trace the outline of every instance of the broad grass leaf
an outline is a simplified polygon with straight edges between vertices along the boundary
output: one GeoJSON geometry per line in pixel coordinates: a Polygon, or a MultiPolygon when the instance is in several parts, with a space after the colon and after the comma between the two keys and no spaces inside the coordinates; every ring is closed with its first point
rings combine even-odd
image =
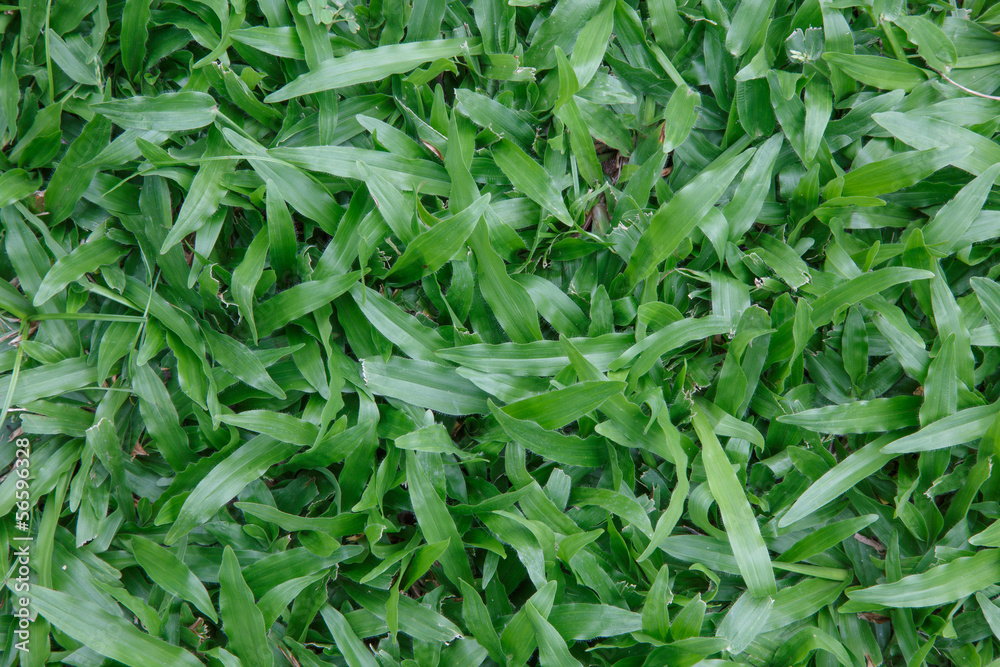
{"type": "Polygon", "coordinates": [[[849,76],[864,84],[885,90],[901,89],[905,91],[909,91],[926,80],[926,76],[922,70],[916,66],[886,57],[829,52],[823,55],[823,59],[849,76]]]}
{"type": "Polygon", "coordinates": [[[919,150],[925,150],[935,148],[967,148],[972,149],[968,156],[954,163],[958,167],[977,175],[981,174],[1000,160],[1000,146],[980,135],[972,131],[946,121],[909,112],[884,111],[872,114],[871,118],[899,140],[919,150]]]}
{"type": "Polygon", "coordinates": [[[177,93],[164,93],[154,97],[136,97],[92,104],[91,108],[96,113],[104,116],[120,127],[127,129],[163,132],[183,132],[198,129],[212,124],[216,117],[218,110],[215,100],[209,94],[198,92],[179,92],[177,93]]]}
{"type": "Polygon", "coordinates": [[[694,418],[694,424],[703,448],[703,454],[710,487],[719,507],[730,543],[741,573],[748,586],[749,595],[764,598],[774,595],[777,591],[770,558],[754,516],[741,485],[725,453],[704,417],[697,413],[694,418]]]}
{"type": "Polygon", "coordinates": [[[688,86],[677,88],[671,96],[664,112],[664,130],[662,148],[665,154],[670,153],[685,141],[697,121],[698,115],[697,108],[701,100],[699,94],[688,86]]]}
{"type": "Polygon", "coordinates": [[[753,149],[743,150],[747,142],[739,141],[728,150],[680,191],[666,204],[661,207],[651,221],[648,230],[643,233],[626,267],[625,275],[630,285],[634,285],[648,276],[660,262],[667,258],[699,223],[753,155],[753,149]]]}
{"type": "Polygon", "coordinates": [[[896,284],[933,278],[933,274],[928,271],[903,267],[890,267],[855,277],[828,291],[814,301],[812,305],[813,310],[811,320],[814,327],[820,327],[833,321],[837,314],[849,307],[896,284]]]}
{"type": "Polygon", "coordinates": [[[970,557],[962,557],[934,567],[924,572],[907,576],[898,581],[847,592],[849,600],[846,606],[852,611],[876,610],[888,607],[899,608],[934,607],[967,597],[992,585],[1000,573],[1000,551],[993,549],[985,549],[970,557]]]}
{"type": "MultiPolygon", "coordinates": [[[[570,364],[570,358],[559,342],[546,340],[522,344],[514,343],[504,343],[495,345],[475,344],[443,349],[437,352],[437,356],[453,363],[485,373],[507,373],[517,376],[554,376],[570,364]]],[[[594,338],[579,338],[569,339],[585,358],[600,370],[607,370],[609,365],[628,347],[627,337],[619,334],[610,334],[594,338]]]]}
{"type": "Polygon", "coordinates": [[[421,324],[416,318],[402,310],[380,294],[356,282],[349,291],[356,304],[375,329],[393,343],[405,354],[412,358],[430,362],[436,361],[436,352],[446,347],[447,343],[437,332],[421,324]]]}
{"type": "MultiPolygon", "coordinates": [[[[362,181],[366,178],[358,166],[359,162],[373,168],[381,169],[380,174],[402,190],[414,191],[418,190],[422,193],[444,196],[450,195],[451,186],[447,171],[437,163],[428,160],[407,158],[387,153],[348,146],[296,146],[272,148],[266,154],[301,169],[328,174],[338,177],[362,181]]],[[[291,201],[296,200],[282,189],[284,196],[291,201]]]]}
{"type": "Polygon", "coordinates": [[[209,136],[209,141],[204,157],[208,159],[201,165],[181,208],[160,249],[160,254],[164,253],[186,236],[202,227],[211,216],[218,210],[225,192],[221,179],[233,170],[235,165],[233,160],[222,158],[229,150],[220,132],[212,130],[209,136]]]}
{"type": "Polygon", "coordinates": [[[872,441],[840,462],[812,484],[799,496],[785,515],[780,518],[778,527],[787,527],[821,509],[845,493],[860,481],[873,474],[894,458],[894,454],[885,451],[886,447],[895,440],[895,435],[887,434],[872,441]]]}
{"type": "Polygon", "coordinates": [[[924,399],[920,409],[920,424],[924,426],[955,413],[958,408],[958,397],[959,383],[956,360],[955,347],[955,334],[950,334],[942,345],[937,356],[930,364],[927,377],[924,386],[924,399]]]}
{"type": "Polygon", "coordinates": [[[319,429],[313,424],[289,414],[285,413],[262,410],[252,410],[241,413],[222,415],[221,422],[271,437],[282,442],[303,446],[312,446],[319,435],[319,429]]]}
{"type": "Polygon", "coordinates": [[[929,246],[937,246],[949,251],[957,249],[961,244],[962,237],[984,205],[994,183],[1000,175],[1000,164],[995,164],[974,179],[940,209],[930,222],[921,229],[925,243],[929,246]]]}
{"type": "Polygon", "coordinates": [[[935,172],[951,164],[957,164],[971,154],[972,148],[958,146],[949,148],[934,148],[923,150],[906,152],[867,164],[845,173],[842,196],[876,196],[891,193],[917,184],[935,172]]]}
{"type": "Polygon", "coordinates": [[[110,613],[94,602],[75,598],[65,593],[34,585],[32,589],[32,605],[37,612],[56,627],[100,655],[116,660],[132,667],[152,667],[166,664],[195,667],[202,663],[187,651],[143,632],[130,622],[119,616],[110,613]]]}
{"type": "Polygon", "coordinates": [[[344,56],[326,61],[318,68],[302,75],[265,98],[265,103],[271,104],[327,90],[331,90],[368,82],[381,80],[393,74],[405,73],[427,62],[459,55],[467,48],[474,54],[482,49],[478,39],[452,38],[442,40],[420,41],[404,44],[382,46],[374,49],[355,51],[344,56]]]}
{"type": "Polygon", "coordinates": [[[958,55],[956,47],[951,38],[937,25],[924,16],[899,16],[892,21],[903,29],[912,43],[917,45],[919,54],[932,69],[948,71],[958,63],[958,55]]]}
{"type": "Polygon", "coordinates": [[[504,262],[492,247],[484,222],[480,222],[469,238],[470,244],[478,264],[479,285],[486,300],[493,309],[496,317],[504,330],[514,343],[525,344],[542,339],[537,312],[531,298],[525,289],[508,275],[504,262]]]}
{"type": "Polygon", "coordinates": [[[98,458],[110,475],[112,486],[121,512],[128,520],[135,520],[135,507],[132,501],[132,494],[127,482],[124,464],[124,455],[113,423],[106,418],[101,418],[98,422],[88,429],[85,434],[87,446],[98,458]]]}
{"type": "Polygon", "coordinates": [[[651,585],[642,610],[642,629],[643,633],[663,642],[668,641],[671,626],[671,622],[668,607],[673,597],[670,590],[669,577],[669,567],[665,565],[661,567],[651,585]]]}
{"type": "MultiPolygon", "coordinates": [[[[95,116],[84,128],[80,135],[73,141],[50,179],[45,192],[45,204],[50,214],[50,223],[57,223],[66,219],[89,186],[99,169],[90,162],[106,148],[110,140],[112,125],[104,116],[95,116]]],[[[0,190],[2,186],[2,177],[0,177],[0,190]]]]}
{"type": "Polygon", "coordinates": [[[202,583],[179,558],[168,550],[140,536],[132,536],[130,543],[132,552],[140,566],[154,582],[168,592],[189,601],[215,623],[219,620],[207,591],[202,583]]]}
{"type": "Polygon", "coordinates": [[[127,0],[123,11],[121,35],[120,40],[123,65],[130,79],[135,80],[142,66],[146,52],[146,44],[148,36],[148,25],[151,15],[151,0],[127,0]]]}
{"type": "Polygon", "coordinates": [[[758,35],[769,20],[775,4],[773,0],[753,0],[740,4],[733,17],[726,35],[726,46],[733,55],[738,57],[743,55],[757,41],[758,35]]]}
{"type": "Polygon", "coordinates": [[[408,244],[405,251],[391,267],[386,279],[399,284],[411,283],[425,276],[436,272],[456,255],[463,247],[489,205],[490,195],[486,194],[475,201],[472,205],[437,223],[428,230],[422,232],[408,244]]]}
{"type": "Polygon", "coordinates": [[[454,368],[430,362],[406,359],[401,357],[391,357],[388,362],[377,359],[365,359],[362,363],[362,373],[365,384],[373,394],[395,398],[415,406],[453,415],[481,414],[488,411],[486,403],[487,395],[471,382],[457,373],[454,368]]]}
{"type": "Polygon", "coordinates": [[[493,149],[494,158],[498,166],[509,179],[515,188],[557,217],[560,221],[569,226],[573,225],[573,219],[565,205],[560,191],[556,189],[551,178],[540,165],[509,140],[501,140],[493,149]]]}
{"type": "Polygon", "coordinates": [[[230,373],[247,384],[279,399],[285,399],[285,393],[270,375],[264,365],[251,350],[232,337],[220,334],[206,327],[202,329],[213,358],[230,373]]]}
{"type": "Polygon", "coordinates": [[[898,396],[890,398],[882,398],[811,409],[794,414],[779,415],[779,422],[822,433],[842,434],[859,433],[886,432],[920,425],[916,412],[922,403],[921,398],[916,396],[898,396]]]}
{"type": "Polygon", "coordinates": [[[438,494],[423,470],[424,465],[422,461],[424,457],[439,457],[439,454],[406,451],[406,471],[418,523],[426,541],[430,543],[449,540],[449,546],[440,558],[447,577],[458,586],[462,580],[469,584],[473,578],[461,537],[444,501],[438,494]]]}
{"type": "Polygon", "coordinates": [[[716,636],[728,640],[727,648],[734,653],[742,653],[761,632],[768,620],[775,600],[772,596],[754,596],[748,591],[743,593],[729,609],[716,630],[716,636]]]}
{"type": "Polygon", "coordinates": [[[794,562],[808,559],[833,547],[856,534],[877,520],[878,515],[865,515],[852,519],[847,519],[827,525],[804,537],[782,553],[776,560],[787,562],[794,562]]]}
{"type": "Polygon", "coordinates": [[[852,665],[851,655],[840,640],[816,627],[804,627],[794,634],[789,641],[781,645],[772,658],[775,667],[789,667],[807,660],[813,652],[821,650],[833,656],[839,663],[845,667],[852,665]]]}
{"type": "Polygon", "coordinates": [[[267,642],[263,616],[255,604],[253,594],[245,580],[233,549],[227,545],[223,550],[222,564],[219,572],[220,590],[220,607],[224,630],[229,640],[229,645],[240,659],[242,664],[257,667],[268,667],[273,664],[273,657],[267,642]]]}
{"type": "Polygon", "coordinates": [[[598,408],[611,396],[621,393],[626,384],[619,382],[582,382],[568,387],[511,403],[502,409],[505,413],[516,419],[534,421],[546,429],[553,430],[567,425],[598,408]]]}
{"type": "Polygon", "coordinates": [[[164,540],[167,545],[173,544],[197,526],[205,523],[225,504],[237,496],[252,480],[256,479],[273,465],[287,458],[299,449],[299,445],[283,443],[265,435],[259,435],[239,447],[206,474],[186,498],[176,518],[170,527],[164,540]]]}
{"type": "Polygon", "coordinates": [[[534,627],[536,639],[539,646],[539,660],[554,667],[570,667],[581,666],[580,662],[573,657],[566,646],[565,642],[556,630],[547,620],[543,618],[529,601],[525,606],[529,619],[534,627]]]}
{"type": "Polygon", "coordinates": [[[36,191],[41,181],[24,169],[10,169],[0,176],[0,206],[8,206],[23,199],[36,191]]]}
{"type": "Polygon", "coordinates": [[[132,389],[139,400],[139,407],[147,430],[160,453],[175,471],[183,470],[194,457],[187,435],[181,427],[175,406],[166,388],[157,373],[148,364],[136,365],[131,368],[132,389]]]}
{"type": "Polygon", "coordinates": [[[587,467],[596,467],[602,465],[607,459],[606,446],[602,439],[595,437],[584,439],[574,435],[561,434],[552,430],[548,430],[533,421],[515,418],[507,413],[504,408],[499,408],[490,401],[490,409],[505,433],[511,438],[529,450],[547,459],[566,465],[573,465],[587,467]]]}
{"type": "Polygon", "coordinates": [[[268,237],[271,266],[277,275],[280,282],[287,283],[293,275],[297,248],[297,240],[293,221],[288,211],[284,200],[274,182],[268,180],[266,203],[268,237]]]}
{"type": "Polygon", "coordinates": [[[348,291],[361,277],[361,272],[356,271],[347,274],[301,283],[278,294],[258,305],[255,312],[258,335],[265,336],[294,320],[309,314],[328,304],[334,299],[348,291]]]}
{"type": "Polygon", "coordinates": [[[887,454],[896,454],[935,450],[973,441],[981,437],[993,422],[998,410],[995,404],[966,408],[933,423],[912,434],[899,439],[884,448],[887,454]]]}
{"type": "Polygon", "coordinates": [[[91,239],[77,247],[72,252],[56,261],[46,274],[34,296],[34,305],[39,307],[64,289],[69,283],[82,278],[84,274],[93,272],[102,266],[116,262],[123,254],[124,248],[106,236],[96,234],[91,239]]]}

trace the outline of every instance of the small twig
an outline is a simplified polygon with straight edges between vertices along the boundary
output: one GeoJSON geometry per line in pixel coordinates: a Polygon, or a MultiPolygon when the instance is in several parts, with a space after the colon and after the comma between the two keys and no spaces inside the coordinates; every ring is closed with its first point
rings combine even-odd
{"type": "Polygon", "coordinates": [[[867,537],[857,532],[853,537],[856,540],[861,543],[871,547],[881,554],[886,553],[886,548],[879,541],[867,537]]]}
{"type": "Polygon", "coordinates": [[[971,89],[963,85],[958,83],[942,72],[937,72],[943,79],[967,93],[982,98],[996,101],[1000,101],[1000,97],[996,96],[987,95],[971,89]]]}

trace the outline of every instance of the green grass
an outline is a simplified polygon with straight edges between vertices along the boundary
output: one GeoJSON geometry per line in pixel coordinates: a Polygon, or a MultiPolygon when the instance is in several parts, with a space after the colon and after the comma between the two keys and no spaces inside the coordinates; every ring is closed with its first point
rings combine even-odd
{"type": "Polygon", "coordinates": [[[22,0],[0,13],[0,474],[0,665],[448,667],[989,666],[1000,659],[1000,476],[992,474],[1000,448],[1000,196],[1000,100],[1000,4],[879,0],[372,0],[22,0]],[[22,597],[33,621],[18,635],[22,597]],[[17,557],[30,544],[27,572],[17,557]]]}

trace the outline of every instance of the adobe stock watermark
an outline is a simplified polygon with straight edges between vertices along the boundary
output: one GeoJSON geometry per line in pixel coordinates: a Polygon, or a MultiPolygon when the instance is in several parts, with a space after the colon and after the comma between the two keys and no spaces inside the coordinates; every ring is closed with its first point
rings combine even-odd
{"type": "Polygon", "coordinates": [[[15,483],[15,494],[16,504],[15,523],[16,533],[12,538],[16,545],[14,553],[15,557],[14,568],[16,572],[14,590],[16,596],[13,601],[14,615],[18,620],[18,625],[15,631],[16,641],[14,645],[15,649],[26,653],[30,652],[29,646],[31,621],[30,616],[30,563],[31,559],[30,510],[30,441],[26,438],[18,438],[15,442],[17,449],[14,469],[11,474],[16,474],[18,478],[15,483]]]}

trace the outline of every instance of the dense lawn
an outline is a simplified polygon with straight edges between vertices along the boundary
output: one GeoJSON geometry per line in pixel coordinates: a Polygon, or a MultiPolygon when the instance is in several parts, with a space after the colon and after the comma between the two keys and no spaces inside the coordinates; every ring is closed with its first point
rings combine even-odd
{"type": "Polygon", "coordinates": [[[861,0],[350,0],[25,0],[0,6],[0,419],[0,567],[9,576],[0,598],[0,665],[449,667],[1000,666],[1000,465],[1000,283],[999,144],[1000,4],[861,0]]]}

